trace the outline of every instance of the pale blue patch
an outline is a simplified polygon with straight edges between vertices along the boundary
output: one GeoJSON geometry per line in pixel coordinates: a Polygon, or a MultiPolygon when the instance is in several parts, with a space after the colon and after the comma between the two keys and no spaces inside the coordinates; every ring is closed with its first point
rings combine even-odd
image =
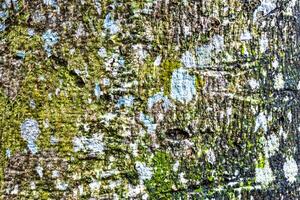
{"type": "Polygon", "coordinates": [[[13,5],[14,9],[14,10],[18,11],[19,9],[18,1],[16,0],[12,0],[13,5]]]}
{"type": "Polygon", "coordinates": [[[161,92],[159,93],[158,93],[148,98],[148,109],[150,109],[154,106],[153,105],[160,101],[162,101],[162,106],[165,112],[166,111],[169,109],[169,108],[171,104],[169,99],[168,98],[164,96],[162,92],[161,92]]]}
{"type": "Polygon", "coordinates": [[[18,1],[16,0],[5,0],[5,3],[2,4],[2,8],[6,9],[7,8],[14,8],[15,11],[18,11],[19,9],[18,1]]]}
{"type": "Polygon", "coordinates": [[[35,33],[34,29],[29,28],[28,31],[28,35],[32,37],[33,35],[34,37],[35,33]]]}
{"type": "Polygon", "coordinates": [[[48,6],[57,7],[58,6],[56,0],[43,0],[43,3],[48,6]]]}
{"type": "Polygon", "coordinates": [[[9,158],[11,157],[11,150],[10,149],[6,149],[6,157],[9,158]]]}
{"type": "Polygon", "coordinates": [[[74,137],[73,139],[74,151],[77,152],[81,151],[90,153],[91,155],[102,154],[104,150],[104,145],[102,141],[102,137],[97,135],[93,135],[93,137],[89,138],[83,136],[81,137],[74,137]]]}
{"type": "Polygon", "coordinates": [[[52,31],[53,30],[48,30],[43,34],[42,38],[43,38],[45,45],[44,43],[44,48],[48,55],[48,58],[50,55],[51,57],[52,47],[58,42],[59,38],[57,33],[52,31]]]}
{"type": "Polygon", "coordinates": [[[37,147],[35,143],[36,140],[40,133],[40,128],[39,130],[38,122],[34,119],[25,119],[25,120],[21,125],[20,127],[21,131],[21,135],[23,139],[27,141],[27,146],[28,148],[31,152],[33,154],[37,153],[37,147]]]}
{"type": "Polygon", "coordinates": [[[241,32],[240,39],[242,41],[247,41],[252,39],[252,37],[251,33],[247,30],[245,30],[242,34],[241,32]]]}
{"type": "Polygon", "coordinates": [[[48,6],[50,6],[58,10],[59,10],[59,5],[58,5],[56,0],[43,0],[44,4],[48,6]]]}
{"type": "Polygon", "coordinates": [[[38,149],[35,143],[35,142],[30,140],[30,141],[27,142],[27,146],[30,151],[32,154],[36,154],[38,151],[38,149]]]}
{"type": "Polygon", "coordinates": [[[7,9],[8,6],[7,6],[6,2],[4,2],[1,4],[2,8],[3,9],[7,9]]]}
{"type": "Polygon", "coordinates": [[[119,98],[119,99],[116,106],[117,107],[119,108],[123,106],[127,107],[131,107],[133,105],[134,101],[134,97],[133,96],[129,96],[127,97],[123,97],[119,98]]]}
{"type": "Polygon", "coordinates": [[[153,172],[151,168],[146,166],[146,164],[138,161],[135,162],[135,167],[139,176],[139,177],[142,181],[146,180],[150,180],[152,178],[153,174],[153,172]]]}
{"type": "Polygon", "coordinates": [[[182,68],[181,68],[174,70],[172,74],[171,87],[171,97],[176,100],[182,102],[182,103],[191,101],[196,93],[195,81],[195,77],[188,74],[188,71],[182,68]]]}
{"type": "Polygon", "coordinates": [[[25,119],[25,120],[21,125],[21,136],[27,141],[35,141],[40,133],[39,126],[38,127],[38,123],[35,119],[31,119],[31,118],[29,119],[25,119]]]}
{"type": "Polygon", "coordinates": [[[120,56],[118,62],[121,66],[124,66],[125,65],[125,61],[124,57],[120,56]]]}
{"type": "Polygon", "coordinates": [[[276,9],[276,1],[272,0],[262,0],[261,3],[261,5],[257,7],[258,8],[254,11],[253,16],[253,21],[256,22],[258,18],[258,16],[256,16],[260,13],[263,13],[263,16],[265,16],[275,9],[276,9]]]}
{"type": "Polygon", "coordinates": [[[101,89],[99,84],[97,82],[94,89],[94,93],[97,99],[102,95],[101,89]]]}
{"type": "Polygon", "coordinates": [[[0,11],[0,19],[2,20],[6,20],[8,17],[8,12],[6,11],[0,11]]]}
{"type": "Polygon", "coordinates": [[[160,65],[161,64],[162,56],[160,55],[158,55],[155,60],[153,64],[155,65],[153,66],[157,66],[156,67],[160,65]]]}
{"type": "Polygon", "coordinates": [[[112,33],[112,35],[117,33],[119,30],[119,28],[117,24],[113,19],[110,13],[108,13],[105,18],[104,23],[104,28],[110,32],[111,35],[112,33]]]}
{"type": "Polygon", "coordinates": [[[51,136],[50,138],[50,142],[52,145],[56,145],[58,143],[58,139],[54,136],[51,136]]]}
{"type": "Polygon", "coordinates": [[[30,99],[29,104],[29,106],[33,109],[37,108],[36,107],[36,104],[34,100],[32,99],[30,99]]]}
{"type": "Polygon", "coordinates": [[[211,45],[212,49],[213,49],[217,52],[219,52],[223,50],[224,48],[224,37],[220,35],[214,35],[214,37],[212,39],[211,45]]]}
{"type": "Polygon", "coordinates": [[[98,55],[103,58],[105,58],[107,55],[106,49],[103,47],[101,47],[98,51],[98,55]]]}
{"type": "Polygon", "coordinates": [[[110,79],[106,78],[103,78],[102,83],[106,86],[108,86],[110,83],[110,79]]]}
{"type": "Polygon", "coordinates": [[[258,113],[260,114],[256,117],[255,124],[254,132],[258,131],[260,127],[261,128],[264,130],[265,134],[266,133],[268,129],[268,123],[266,115],[263,114],[265,113],[258,113]]]}
{"type": "Polygon", "coordinates": [[[212,46],[210,45],[204,45],[200,47],[198,47],[194,50],[196,50],[196,55],[198,67],[205,67],[209,65],[211,61],[211,56],[212,46]]]}
{"type": "Polygon", "coordinates": [[[43,176],[43,169],[39,164],[36,168],[36,171],[41,179],[43,176]]]}
{"type": "Polygon", "coordinates": [[[187,51],[186,52],[182,54],[181,61],[185,67],[189,68],[193,68],[197,67],[197,65],[195,57],[191,52],[187,51]]]}
{"type": "Polygon", "coordinates": [[[6,29],[6,25],[2,23],[0,23],[0,32],[2,32],[6,29]]]}
{"type": "Polygon", "coordinates": [[[158,125],[153,123],[153,119],[143,113],[140,113],[139,119],[142,123],[143,121],[144,126],[148,128],[147,129],[148,133],[155,133],[155,131],[157,126],[158,125]]]}
{"type": "Polygon", "coordinates": [[[101,15],[101,10],[102,12],[101,6],[101,2],[100,4],[99,0],[95,0],[94,2],[95,4],[96,10],[99,15],[101,15]]]}
{"type": "Polygon", "coordinates": [[[18,55],[16,56],[22,59],[24,59],[26,54],[25,51],[17,51],[16,55],[18,55]]]}
{"type": "Polygon", "coordinates": [[[68,188],[68,184],[64,182],[60,181],[58,181],[56,185],[56,188],[59,190],[63,191],[67,189],[68,188]]]}
{"type": "Polygon", "coordinates": [[[46,17],[43,13],[38,10],[34,12],[33,17],[33,21],[36,22],[42,22],[46,21],[46,17]]]}

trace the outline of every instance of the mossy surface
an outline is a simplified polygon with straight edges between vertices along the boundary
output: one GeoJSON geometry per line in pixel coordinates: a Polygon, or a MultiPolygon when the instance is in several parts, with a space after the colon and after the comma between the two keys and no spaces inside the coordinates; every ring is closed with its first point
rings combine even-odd
{"type": "Polygon", "coordinates": [[[300,74],[298,63],[299,1],[294,5],[289,1],[267,1],[270,10],[267,14],[261,1],[181,1],[143,0],[91,1],[32,1],[19,0],[2,2],[0,13],[0,125],[1,143],[0,168],[1,198],[6,199],[86,199],[91,198],[102,199],[214,199],[260,199],[284,197],[288,199],[297,199],[299,183],[299,104],[300,74]],[[172,98],[172,74],[179,69],[184,69],[196,82],[191,86],[184,79],[176,83],[184,101],[172,98]],[[39,129],[36,140],[29,140],[33,127],[21,128],[28,119],[36,120],[39,129]],[[195,88],[196,93],[191,100],[185,97],[191,88],[195,88]],[[30,150],[35,144],[37,152],[30,150]]]}

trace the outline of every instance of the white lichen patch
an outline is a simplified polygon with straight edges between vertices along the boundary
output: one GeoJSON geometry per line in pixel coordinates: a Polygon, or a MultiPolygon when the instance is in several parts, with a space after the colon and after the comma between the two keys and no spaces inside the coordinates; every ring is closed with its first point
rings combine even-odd
{"type": "Polygon", "coordinates": [[[164,96],[165,95],[161,92],[158,93],[148,98],[148,102],[147,105],[149,110],[152,109],[152,108],[156,103],[161,102],[162,102],[162,106],[164,110],[165,111],[166,111],[170,108],[171,104],[170,99],[169,101],[168,97],[164,96]]]}
{"type": "Polygon", "coordinates": [[[57,3],[56,0],[43,0],[43,3],[46,5],[55,7],[56,5],[57,7],[57,3]]]}
{"type": "Polygon", "coordinates": [[[267,132],[268,128],[267,122],[267,118],[265,114],[261,112],[256,118],[254,132],[258,131],[261,127],[264,131],[265,132],[267,132]]]}
{"type": "Polygon", "coordinates": [[[206,153],[207,159],[209,163],[214,164],[216,160],[216,158],[213,150],[211,149],[209,149],[206,153]]]}
{"type": "Polygon", "coordinates": [[[68,184],[60,180],[57,180],[56,183],[56,189],[63,191],[67,189],[68,188],[68,184]]]}
{"type": "Polygon", "coordinates": [[[86,33],[84,29],[84,25],[81,23],[80,23],[75,33],[75,38],[79,39],[81,37],[85,35],[86,33]]]}
{"type": "Polygon", "coordinates": [[[294,12],[294,7],[296,6],[297,0],[290,0],[287,5],[286,10],[284,14],[289,16],[293,16],[294,12]]]}
{"type": "Polygon", "coordinates": [[[205,45],[198,47],[195,49],[196,53],[197,62],[197,66],[201,68],[209,66],[211,62],[211,60],[213,45],[209,44],[207,45],[205,45]]]}
{"type": "Polygon", "coordinates": [[[78,191],[80,196],[84,195],[84,186],[83,185],[79,185],[78,187],[78,191]]]}
{"type": "Polygon", "coordinates": [[[144,193],[146,189],[144,185],[142,184],[140,184],[136,186],[129,184],[128,187],[128,196],[131,198],[137,197],[139,195],[144,193]]]}
{"type": "Polygon", "coordinates": [[[187,68],[192,68],[197,67],[196,59],[195,57],[191,52],[187,51],[185,52],[184,52],[181,58],[181,61],[183,65],[187,68]]]}
{"type": "Polygon", "coordinates": [[[5,154],[7,158],[10,158],[11,156],[11,150],[10,149],[6,149],[6,153],[5,154]]]}
{"type": "Polygon", "coordinates": [[[269,163],[267,160],[263,168],[256,168],[255,171],[255,181],[258,183],[263,184],[261,185],[266,186],[273,182],[275,180],[275,176],[274,178],[273,173],[269,165],[269,163]]]}
{"type": "Polygon", "coordinates": [[[247,30],[245,30],[242,34],[241,32],[240,39],[242,41],[247,41],[252,39],[252,37],[251,33],[247,30]]]}
{"type": "Polygon", "coordinates": [[[121,108],[123,106],[127,107],[131,107],[133,105],[134,101],[134,97],[130,95],[131,96],[128,96],[120,97],[116,105],[117,108],[121,108]]]}
{"type": "Polygon", "coordinates": [[[182,55],[181,60],[182,64],[187,68],[201,68],[209,66],[211,62],[212,53],[214,52],[217,53],[221,52],[224,48],[224,37],[221,35],[214,35],[211,40],[209,44],[198,46],[195,49],[195,56],[192,52],[188,51],[187,51],[182,55]]]}
{"type": "Polygon", "coordinates": [[[171,98],[172,98],[183,103],[188,102],[190,102],[196,94],[195,77],[190,75],[189,75],[188,71],[182,68],[180,68],[175,70],[174,70],[172,74],[171,87],[171,98]]]}
{"type": "Polygon", "coordinates": [[[277,58],[274,58],[276,59],[272,62],[272,66],[275,70],[276,69],[279,67],[279,63],[277,58]]]}
{"type": "Polygon", "coordinates": [[[248,83],[252,90],[257,90],[258,89],[260,85],[258,81],[252,78],[252,79],[249,80],[248,83]]]}
{"type": "Polygon", "coordinates": [[[138,161],[136,162],[135,163],[135,167],[139,176],[140,180],[142,181],[146,180],[150,180],[152,177],[153,173],[151,168],[146,166],[146,164],[138,161]]]}
{"type": "Polygon", "coordinates": [[[94,93],[97,99],[101,98],[100,97],[103,93],[101,90],[100,85],[97,83],[95,84],[94,93]]]}
{"type": "Polygon", "coordinates": [[[109,183],[109,188],[112,190],[121,185],[122,183],[122,181],[120,180],[112,181],[112,179],[109,183]]]}
{"type": "Polygon", "coordinates": [[[173,171],[176,172],[178,171],[179,167],[179,161],[177,159],[173,166],[173,171]]]}
{"type": "Polygon", "coordinates": [[[44,49],[46,52],[48,56],[49,57],[50,57],[52,52],[52,48],[58,41],[59,40],[58,33],[54,32],[53,31],[49,29],[50,30],[47,30],[42,36],[43,41],[44,39],[44,49]]]}
{"type": "Polygon", "coordinates": [[[274,88],[277,90],[283,89],[284,87],[285,82],[282,74],[280,73],[276,75],[274,81],[274,88]]]}
{"type": "Polygon", "coordinates": [[[290,183],[294,183],[296,181],[298,174],[298,169],[297,162],[291,157],[287,159],[283,166],[283,168],[284,174],[286,178],[290,183]]]}
{"type": "Polygon", "coordinates": [[[34,100],[32,99],[30,99],[29,104],[29,106],[33,109],[37,108],[36,107],[36,104],[34,100]]]}
{"type": "Polygon", "coordinates": [[[14,187],[8,188],[6,190],[6,194],[8,194],[17,195],[19,192],[19,185],[18,184],[16,185],[12,186],[14,187]]]}
{"type": "Polygon", "coordinates": [[[36,167],[36,171],[40,178],[44,177],[43,176],[43,169],[40,165],[36,167]]]}
{"type": "Polygon", "coordinates": [[[35,30],[31,28],[28,28],[28,35],[31,37],[35,35],[35,30]]]}
{"type": "Polygon", "coordinates": [[[53,170],[52,173],[52,178],[58,178],[60,175],[59,171],[55,170],[53,170]]]}
{"type": "Polygon", "coordinates": [[[287,117],[290,123],[292,122],[292,114],[290,110],[287,114],[287,117]]]}
{"type": "Polygon", "coordinates": [[[51,137],[50,135],[50,142],[53,146],[54,145],[58,144],[59,140],[58,138],[52,135],[51,137]]]}
{"type": "Polygon", "coordinates": [[[103,25],[106,30],[111,34],[113,35],[120,31],[120,28],[117,21],[114,20],[111,14],[112,13],[108,13],[105,18],[104,23],[104,25],[103,25]]]}
{"type": "Polygon", "coordinates": [[[94,181],[90,183],[89,186],[91,191],[94,192],[99,190],[100,189],[100,185],[99,181],[93,180],[94,181]]]}
{"type": "Polygon", "coordinates": [[[181,184],[185,185],[189,182],[188,181],[184,176],[184,173],[183,172],[179,174],[179,180],[181,184]]]}
{"type": "Polygon", "coordinates": [[[263,34],[261,37],[259,42],[260,46],[260,53],[264,53],[268,48],[268,39],[266,34],[263,34]]]}
{"type": "Polygon", "coordinates": [[[145,113],[140,113],[139,120],[143,123],[146,128],[147,126],[147,131],[150,135],[151,134],[155,133],[157,125],[156,123],[155,125],[153,118],[150,117],[150,116],[143,114],[145,113]]]}
{"type": "Polygon", "coordinates": [[[183,26],[183,32],[185,37],[190,36],[192,35],[191,28],[190,26],[184,25],[183,26]]]}
{"type": "Polygon", "coordinates": [[[27,146],[31,152],[32,153],[34,154],[37,153],[37,148],[35,142],[37,139],[40,133],[40,131],[38,123],[35,119],[29,118],[31,119],[25,119],[25,120],[21,125],[20,127],[21,131],[21,135],[23,139],[27,141],[27,146]]]}
{"type": "Polygon", "coordinates": [[[136,157],[138,156],[138,144],[136,143],[131,143],[130,145],[131,151],[133,156],[136,157]]]}
{"type": "Polygon", "coordinates": [[[219,52],[223,50],[224,48],[224,37],[221,35],[214,35],[212,39],[211,45],[212,49],[213,49],[217,52],[219,52]]]}
{"type": "Polygon", "coordinates": [[[103,115],[99,118],[101,118],[101,122],[104,122],[109,123],[109,121],[113,120],[117,115],[113,113],[107,113],[103,115]]]}
{"type": "Polygon", "coordinates": [[[279,134],[282,138],[283,136],[284,141],[286,139],[288,135],[286,131],[283,130],[282,125],[279,130],[279,134]]]}
{"type": "Polygon", "coordinates": [[[30,184],[30,188],[31,190],[35,190],[36,189],[36,185],[34,181],[31,181],[30,184]]]}
{"type": "Polygon", "coordinates": [[[264,16],[271,12],[272,11],[276,8],[276,4],[277,0],[262,0],[261,3],[261,4],[254,12],[253,17],[253,21],[256,22],[258,20],[260,12],[264,16]]]}
{"type": "Polygon", "coordinates": [[[278,137],[274,134],[271,135],[267,137],[267,139],[264,138],[262,139],[263,141],[265,156],[268,158],[272,156],[279,150],[280,142],[278,137]]]}
{"type": "Polygon", "coordinates": [[[105,86],[109,86],[110,84],[110,79],[106,78],[103,78],[102,80],[102,84],[105,86]]]}
{"type": "Polygon", "coordinates": [[[153,64],[155,65],[153,66],[157,66],[156,67],[160,65],[161,63],[162,58],[161,55],[158,55],[155,60],[153,64]]]}
{"type": "Polygon", "coordinates": [[[100,47],[102,48],[99,48],[98,52],[97,52],[100,57],[103,58],[107,57],[107,52],[105,48],[104,47],[100,47]]]}
{"type": "Polygon", "coordinates": [[[133,47],[134,53],[138,60],[142,62],[147,58],[148,54],[148,53],[142,44],[135,44],[137,45],[133,45],[133,47]]]}
{"type": "Polygon", "coordinates": [[[104,145],[102,141],[102,135],[96,134],[89,138],[83,136],[79,137],[74,137],[73,139],[74,151],[77,152],[81,151],[86,152],[92,155],[96,155],[103,154],[104,149],[104,145]]]}

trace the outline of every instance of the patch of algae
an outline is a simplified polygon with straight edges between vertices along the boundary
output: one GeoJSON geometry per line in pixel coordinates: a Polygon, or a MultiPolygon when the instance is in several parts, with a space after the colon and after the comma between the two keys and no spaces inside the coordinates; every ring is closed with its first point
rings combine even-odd
{"type": "Polygon", "coordinates": [[[148,181],[146,182],[146,186],[148,190],[150,195],[150,199],[154,199],[161,198],[167,199],[172,197],[171,193],[172,189],[172,187],[174,187],[178,181],[175,175],[176,175],[172,170],[173,160],[170,154],[160,151],[156,152],[152,160],[152,163],[154,167],[154,174],[152,178],[148,181]]]}

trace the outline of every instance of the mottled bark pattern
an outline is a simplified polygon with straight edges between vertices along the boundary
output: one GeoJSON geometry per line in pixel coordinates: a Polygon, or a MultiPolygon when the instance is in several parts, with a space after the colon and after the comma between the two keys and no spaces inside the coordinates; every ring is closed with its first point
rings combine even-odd
{"type": "Polygon", "coordinates": [[[0,169],[1,197],[5,199],[253,199],[300,199],[299,169],[300,165],[300,117],[300,65],[299,60],[300,0],[76,0],[72,1],[58,0],[6,0],[0,3],[0,103],[1,165],[0,169]]]}

